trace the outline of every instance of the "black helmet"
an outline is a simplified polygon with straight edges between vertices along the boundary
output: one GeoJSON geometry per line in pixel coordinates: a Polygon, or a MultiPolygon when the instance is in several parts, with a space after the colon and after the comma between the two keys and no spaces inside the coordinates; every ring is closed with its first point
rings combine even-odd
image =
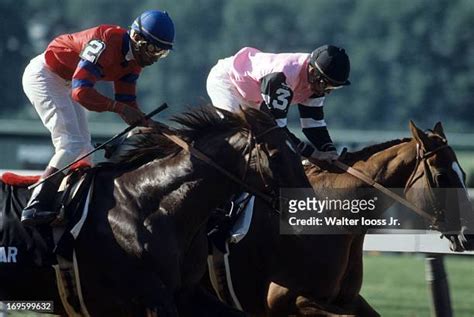
{"type": "Polygon", "coordinates": [[[317,69],[320,73],[329,79],[335,86],[350,85],[350,81],[348,79],[350,71],[350,61],[344,49],[331,45],[326,45],[319,47],[312,52],[310,56],[310,65],[317,69]]]}

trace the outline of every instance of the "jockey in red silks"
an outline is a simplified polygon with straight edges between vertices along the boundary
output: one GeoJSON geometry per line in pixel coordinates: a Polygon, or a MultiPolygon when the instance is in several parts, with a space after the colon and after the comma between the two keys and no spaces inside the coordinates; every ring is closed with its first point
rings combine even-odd
{"type": "MultiPolygon", "coordinates": [[[[23,89],[38,113],[43,123],[50,132],[55,152],[42,176],[42,180],[69,164],[92,149],[91,138],[86,119],[86,109],[98,112],[108,111],[117,113],[128,124],[140,122],[145,125],[144,115],[136,101],[136,83],[143,67],[151,65],[167,55],[173,46],[174,36],[174,25],[167,12],[156,10],[149,10],[137,17],[129,30],[115,25],[102,25],[72,34],[59,35],[49,44],[45,52],[32,59],[26,68],[23,77],[23,89]],[[114,85],[114,100],[99,93],[94,87],[96,81],[111,81],[114,85]]],[[[64,173],[59,173],[35,188],[28,204],[23,211],[21,220],[24,225],[32,225],[51,222],[56,216],[52,206],[54,197],[63,178],[64,173]]]]}
{"type": "Polygon", "coordinates": [[[207,90],[213,105],[218,108],[234,112],[241,106],[260,108],[272,114],[279,127],[286,127],[288,108],[290,104],[298,104],[301,125],[303,133],[312,144],[306,143],[301,141],[289,131],[290,136],[300,152],[302,156],[315,158],[321,160],[336,160],[338,155],[328,132],[324,117],[323,106],[325,98],[331,91],[349,85],[350,61],[344,49],[330,45],[325,45],[314,50],[311,54],[303,53],[283,53],[279,54],[265,53],[250,47],[245,47],[231,57],[219,60],[217,64],[211,69],[207,81],[207,90]]]}

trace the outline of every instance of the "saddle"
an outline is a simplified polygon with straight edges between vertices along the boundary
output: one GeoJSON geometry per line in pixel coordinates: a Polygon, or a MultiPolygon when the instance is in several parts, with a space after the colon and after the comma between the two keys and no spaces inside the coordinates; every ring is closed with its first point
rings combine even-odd
{"type": "MultiPolygon", "coordinates": [[[[65,246],[66,241],[70,238],[54,236],[54,230],[48,225],[41,225],[34,228],[26,228],[20,224],[21,212],[29,199],[30,191],[26,188],[39,180],[39,176],[25,176],[7,172],[0,176],[2,183],[2,201],[0,206],[3,210],[3,217],[0,217],[0,232],[3,232],[3,245],[7,240],[9,245],[16,242],[16,245],[25,246],[23,252],[19,253],[18,260],[24,264],[32,264],[36,266],[48,265],[55,262],[54,254],[60,253],[68,258],[72,258],[70,248],[65,246]],[[37,246],[41,246],[41,251],[33,251],[37,246]],[[25,257],[21,255],[30,255],[25,257]]],[[[54,207],[58,214],[58,218],[51,224],[56,228],[63,228],[65,232],[71,229],[80,218],[88,190],[92,182],[96,169],[83,165],[78,165],[65,177],[56,196],[54,207]]]]}
{"type": "Polygon", "coordinates": [[[24,226],[20,223],[21,213],[29,198],[30,192],[27,187],[33,184],[38,180],[40,176],[24,176],[11,173],[5,173],[0,177],[2,190],[2,194],[0,202],[0,245],[8,246],[8,250],[15,248],[15,262],[11,265],[20,265],[28,267],[53,267],[56,273],[58,288],[64,306],[69,315],[80,316],[85,314],[77,276],[77,266],[74,253],[74,241],[77,237],[87,214],[88,201],[93,185],[93,180],[99,166],[93,168],[82,165],[74,168],[64,179],[57,194],[55,201],[55,208],[58,213],[57,219],[50,225],[40,225],[33,228],[24,226]]]}
{"type": "Polygon", "coordinates": [[[137,143],[150,131],[142,128],[133,130],[128,135],[105,147],[105,157],[109,160],[91,168],[80,163],[72,167],[70,172],[64,179],[55,198],[54,210],[58,212],[58,218],[50,224],[27,227],[20,224],[21,213],[28,201],[31,193],[28,187],[39,180],[41,176],[24,176],[9,172],[0,176],[0,188],[3,192],[0,196],[0,269],[2,265],[2,254],[5,253],[5,258],[16,260],[10,265],[20,265],[24,267],[37,267],[44,268],[53,267],[56,274],[57,287],[65,310],[69,316],[89,316],[84,303],[79,282],[79,272],[74,249],[75,241],[87,217],[89,199],[92,195],[93,182],[97,173],[101,168],[118,160],[129,151],[134,149],[137,143]]]}

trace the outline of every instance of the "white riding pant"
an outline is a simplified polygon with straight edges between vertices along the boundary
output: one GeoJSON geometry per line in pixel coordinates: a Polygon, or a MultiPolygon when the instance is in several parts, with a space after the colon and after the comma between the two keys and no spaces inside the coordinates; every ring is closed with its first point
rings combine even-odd
{"type": "Polygon", "coordinates": [[[207,91],[213,105],[218,108],[232,112],[236,112],[240,110],[239,106],[259,108],[255,105],[254,105],[243,99],[243,98],[231,80],[229,74],[231,69],[232,59],[229,58],[219,60],[217,64],[212,68],[208,76],[206,85],[207,91]]]}
{"type": "Polygon", "coordinates": [[[50,166],[60,169],[72,162],[82,155],[92,150],[91,139],[86,117],[86,109],[72,100],[71,95],[71,86],[70,82],[62,78],[46,67],[44,54],[41,54],[30,61],[23,74],[22,82],[24,91],[28,98],[35,108],[41,119],[45,127],[50,131],[53,144],[55,149],[55,153],[49,163],[50,166]]]}

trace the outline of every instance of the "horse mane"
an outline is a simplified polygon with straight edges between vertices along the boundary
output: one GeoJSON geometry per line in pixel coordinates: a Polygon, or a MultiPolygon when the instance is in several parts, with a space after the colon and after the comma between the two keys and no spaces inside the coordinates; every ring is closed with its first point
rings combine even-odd
{"type": "MultiPolygon", "coordinates": [[[[196,140],[210,133],[217,133],[237,130],[248,127],[246,122],[243,117],[235,113],[219,109],[219,110],[211,105],[206,105],[185,112],[170,119],[181,126],[176,130],[180,135],[188,141],[196,140]]],[[[249,111],[247,109],[243,111],[249,111]]]]}
{"type": "Polygon", "coordinates": [[[360,150],[353,152],[347,152],[344,159],[344,163],[349,164],[368,158],[374,154],[399,144],[408,142],[412,140],[411,138],[404,138],[392,140],[377,144],[367,146],[360,150]]]}
{"type": "MultiPolygon", "coordinates": [[[[353,152],[347,152],[341,161],[345,164],[351,166],[355,163],[362,160],[367,160],[371,156],[377,153],[394,146],[400,144],[408,142],[412,140],[411,138],[404,138],[400,139],[397,139],[377,144],[371,145],[365,147],[360,150],[353,152]]],[[[307,165],[305,167],[306,171],[311,170],[312,173],[318,173],[324,171],[329,171],[340,172],[340,170],[332,164],[324,162],[322,162],[317,165],[313,164],[307,165]]]]}
{"type": "Polygon", "coordinates": [[[153,160],[175,155],[183,149],[177,145],[162,134],[164,132],[177,135],[189,143],[204,137],[228,132],[230,133],[242,130],[247,130],[251,127],[245,116],[248,116],[256,120],[260,123],[274,124],[274,121],[266,114],[258,110],[251,108],[246,108],[237,113],[233,113],[225,110],[218,109],[211,105],[204,105],[189,110],[183,113],[173,116],[170,120],[180,125],[175,129],[171,130],[164,126],[153,129],[139,136],[133,145],[134,147],[121,157],[117,164],[128,167],[133,166],[142,165],[153,160]]]}

